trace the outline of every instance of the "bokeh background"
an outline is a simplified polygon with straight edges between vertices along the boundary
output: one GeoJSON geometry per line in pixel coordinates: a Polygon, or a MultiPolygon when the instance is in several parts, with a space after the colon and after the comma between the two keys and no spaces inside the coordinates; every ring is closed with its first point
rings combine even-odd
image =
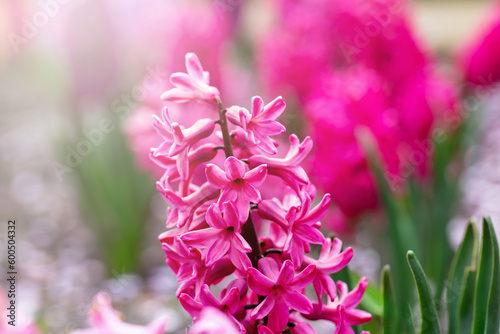
{"type": "MultiPolygon", "coordinates": [[[[163,314],[170,315],[169,333],[183,332],[190,320],[175,298],[176,278],[167,266],[157,237],[164,229],[166,204],[155,190],[157,171],[147,159],[148,148],[158,143],[151,129],[150,116],[161,109],[160,93],[169,88],[168,74],[183,69],[184,53],[195,51],[225,96],[226,104],[247,104],[252,95],[272,96],[278,84],[268,88],[273,76],[279,76],[261,55],[268,36],[279,34],[280,8],[273,1],[261,0],[39,0],[0,0],[0,189],[0,199],[2,249],[7,229],[2,226],[9,218],[17,221],[18,301],[21,312],[20,321],[35,321],[43,333],[65,333],[86,326],[86,314],[93,295],[106,290],[129,323],[145,324],[163,314]]],[[[461,53],[495,15],[498,3],[482,0],[408,1],[405,17],[412,35],[425,53],[432,54],[433,66],[445,73],[462,101],[468,96],[475,96],[474,112],[466,115],[456,156],[447,160],[445,170],[453,185],[453,195],[447,192],[446,233],[452,245],[457,245],[469,216],[491,215],[494,222],[500,222],[500,127],[499,90],[490,86],[485,94],[468,88],[459,59],[461,53]]],[[[371,207],[371,218],[354,214],[339,217],[333,214],[331,231],[344,236],[355,249],[354,269],[376,281],[381,267],[385,263],[384,246],[372,237],[384,229],[383,218],[371,207]]],[[[302,127],[300,88],[298,94],[282,88],[291,110],[286,124],[303,133],[319,129],[302,127]]],[[[305,71],[314,71],[314,57],[305,60],[305,71]]],[[[317,36],[313,31],[305,39],[314,40],[317,36]]],[[[458,107],[467,109],[465,102],[459,102],[458,107]]],[[[2,250],[0,260],[5,263],[5,254],[2,250]]]]}

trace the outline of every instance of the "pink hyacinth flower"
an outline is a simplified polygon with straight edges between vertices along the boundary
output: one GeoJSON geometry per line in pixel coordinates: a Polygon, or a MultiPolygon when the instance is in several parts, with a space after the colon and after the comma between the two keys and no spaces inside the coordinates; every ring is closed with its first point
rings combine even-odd
{"type": "Polygon", "coordinates": [[[268,173],[279,177],[293,189],[298,192],[301,186],[307,185],[309,181],[307,174],[299,165],[307,156],[311,150],[313,145],[312,139],[308,137],[305,138],[301,144],[300,141],[296,135],[290,135],[290,146],[287,155],[283,158],[276,158],[263,155],[254,155],[248,158],[249,165],[251,168],[265,163],[267,165],[268,173]]]}
{"type": "Polygon", "coordinates": [[[252,319],[262,319],[269,314],[268,321],[268,327],[275,332],[281,332],[286,326],[288,322],[290,309],[303,313],[309,313],[313,311],[313,307],[310,301],[301,293],[297,291],[306,287],[312,282],[316,274],[316,266],[310,265],[294,277],[294,267],[291,261],[286,260],[280,270],[277,262],[272,258],[267,257],[259,260],[258,265],[259,270],[253,268],[249,268],[248,273],[248,284],[251,289],[259,295],[267,297],[251,312],[252,319]]]}
{"type": "Polygon", "coordinates": [[[248,171],[245,163],[231,156],[227,158],[224,164],[226,170],[224,171],[214,164],[208,164],[206,167],[206,175],[209,182],[214,186],[222,190],[218,200],[219,207],[226,202],[230,201],[234,202],[238,211],[241,222],[245,222],[248,218],[249,214],[250,202],[257,203],[261,202],[261,196],[256,187],[263,183],[267,175],[267,168],[265,164],[248,171]]]}
{"type": "Polygon", "coordinates": [[[358,284],[350,293],[346,283],[339,281],[337,283],[337,287],[339,295],[333,302],[329,300],[328,304],[323,307],[317,303],[313,303],[314,311],[308,314],[303,314],[304,318],[312,320],[325,319],[333,322],[339,324],[340,320],[339,316],[338,307],[341,306],[345,311],[345,322],[347,326],[363,324],[369,322],[372,318],[371,314],[365,311],[361,310],[355,308],[361,301],[368,284],[366,277],[360,279],[358,284]]]}
{"type": "Polygon", "coordinates": [[[240,331],[227,315],[216,308],[212,307],[205,307],[201,312],[201,314],[198,319],[194,322],[189,331],[189,334],[240,334],[240,331]]]}
{"type": "Polygon", "coordinates": [[[185,62],[187,73],[175,73],[170,76],[170,82],[176,87],[167,91],[161,95],[161,99],[168,101],[173,101],[179,103],[191,101],[204,101],[210,103],[214,103],[216,97],[220,96],[219,90],[215,87],[209,85],[209,72],[204,71],[198,58],[195,53],[188,53],[185,57],[185,62]]]}
{"type": "MultiPolygon", "coordinates": [[[[316,334],[316,333],[313,328],[309,324],[305,322],[302,322],[290,328],[290,332],[293,334],[316,334]]],[[[279,334],[282,332],[274,332],[268,327],[262,324],[259,324],[257,328],[258,328],[258,334],[279,334]]]]}
{"type": "Polygon", "coordinates": [[[87,329],[73,331],[72,334],[143,334],[163,334],[169,318],[163,317],[153,321],[145,327],[126,323],[121,320],[118,312],[112,308],[109,295],[101,292],[94,297],[88,319],[89,322],[92,327],[87,329]]]}
{"type": "Polygon", "coordinates": [[[251,142],[256,145],[265,152],[271,154],[276,154],[277,150],[269,136],[277,135],[285,132],[286,128],[276,120],[282,113],[286,106],[281,96],[264,106],[263,98],[256,96],[252,98],[252,114],[246,109],[241,107],[235,106],[228,108],[227,113],[227,117],[230,122],[243,128],[246,132],[251,142]]]}
{"type": "Polygon", "coordinates": [[[308,265],[311,264],[315,264],[317,268],[317,275],[313,282],[313,285],[317,295],[319,304],[322,308],[322,295],[327,293],[332,301],[336,298],[336,287],[334,282],[330,275],[341,270],[349,263],[353,256],[353,251],[352,247],[349,247],[342,252],[342,241],[335,237],[333,241],[327,237],[324,242],[318,260],[315,260],[306,256],[304,258],[304,263],[308,265]]]}
{"type": "Polygon", "coordinates": [[[186,233],[180,237],[186,244],[203,249],[209,249],[206,253],[206,265],[210,266],[229,252],[229,256],[234,266],[245,273],[251,265],[250,260],[246,254],[252,251],[252,249],[246,240],[240,235],[240,222],[237,210],[233,202],[228,202],[224,204],[223,215],[216,203],[210,206],[206,214],[206,222],[211,227],[186,233]]]}
{"type": "Polygon", "coordinates": [[[174,156],[178,156],[176,160],[178,172],[183,180],[187,179],[189,172],[189,163],[188,154],[191,147],[200,141],[200,140],[209,136],[213,133],[215,126],[215,122],[211,119],[201,119],[187,129],[182,128],[177,122],[172,122],[169,115],[167,107],[165,107],[162,112],[162,120],[155,115],[153,115],[153,125],[157,131],[165,140],[161,145],[154,149],[152,153],[154,157],[163,156],[173,157],[174,156]]]}
{"type": "Polygon", "coordinates": [[[296,268],[300,267],[302,263],[305,251],[309,243],[318,244],[322,244],[325,239],[324,235],[317,229],[320,219],[326,214],[330,205],[330,195],[326,193],[318,205],[314,209],[310,209],[312,201],[307,192],[303,197],[301,205],[292,206],[288,211],[283,210],[275,201],[269,200],[262,201],[258,208],[259,215],[264,218],[274,221],[287,231],[287,237],[283,249],[284,253],[289,254],[296,268]]]}

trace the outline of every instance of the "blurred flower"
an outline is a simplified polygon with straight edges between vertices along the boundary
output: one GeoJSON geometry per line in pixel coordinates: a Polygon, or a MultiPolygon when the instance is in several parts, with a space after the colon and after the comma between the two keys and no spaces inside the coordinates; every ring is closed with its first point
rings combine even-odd
{"type": "Polygon", "coordinates": [[[474,39],[465,46],[459,55],[459,64],[463,72],[463,75],[466,81],[472,84],[484,86],[488,86],[493,84],[500,80],[500,48],[498,47],[500,44],[500,4],[498,1],[494,8],[490,11],[488,23],[477,33],[474,39]]]}
{"type": "Polygon", "coordinates": [[[88,317],[89,324],[92,326],[91,328],[73,331],[72,334],[163,334],[169,318],[163,317],[153,321],[145,327],[126,323],[121,320],[118,312],[112,308],[110,298],[106,293],[99,293],[94,298],[88,317]]]}

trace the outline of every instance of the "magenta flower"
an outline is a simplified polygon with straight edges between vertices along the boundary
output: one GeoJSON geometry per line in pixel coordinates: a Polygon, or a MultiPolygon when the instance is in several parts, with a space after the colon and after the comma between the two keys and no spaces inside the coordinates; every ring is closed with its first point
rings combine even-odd
{"type": "Polygon", "coordinates": [[[233,202],[227,202],[223,204],[224,209],[222,214],[217,204],[212,204],[209,208],[206,214],[206,221],[210,227],[205,229],[189,232],[181,236],[181,239],[189,245],[203,249],[207,249],[206,256],[206,265],[210,266],[229,252],[229,257],[236,268],[246,273],[247,269],[252,266],[250,260],[246,254],[252,251],[251,247],[245,239],[240,235],[240,221],[238,216],[238,212],[233,202]]]}
{"type": "Polygon", "coordinates": [[[321,244],[326,240],[324,236],[318,229],[318,224],[320,220],[326,213],[330,205],[330,195],[326,194],[321,201],[312,211],[310,207],[312,201],[308,193],[304,193],[301,204],[293,206],[287,211],[283,210],[275,201],[269,200],[265,200],[260,203],[258,209],[259,215],[266,219],[269,219],[279,224],[287,232],[287,236],[283,250],[284,253],[289,254],[296,268],[301,266],[305,250],[309,248],[308,243],[321,244]]]}
{"type": "Polygon", "coordinates": [[[312,303],[304,295],[297,291],[304,288],[311,283],[316,274],[316,266],[310,265],[294,277],[294,267],[291,261],[286,260],[280,270],[275,259],[265,257],[258,262],[259,270],[253,268],[249,268],[248,273],[248,284],[250,288],[259,295],[267,297],[251,313],[252,319],[262,319],[269,314],[268,321],[268,327],[275,332],[281,332],[287,325],[289,318],[289,312],[290,308],[302,313],[309,313],[313,311],[312,303]]]}
{"type": "Polygon", "coordinates": [[[121,320],[119,313],[112,308],[109,295],[101,292],[94,297],[91,309],[89,312],[88,321],[92,327],[87,329],[73,331],[72,334],[100,334],[104,333],[109,334],[163,334],[168,321],[167,317],[160,318],[152,322],[145,327],[126,323],[121,320]]]}
{"type": "Polygon", "coordinates": [[[162,119],[161,119],[154,115],[153,125],[157,131],[165,140],[161,145],[154,149],[152,153],[154,157],[162,156],[173,157],[178,155],[176,160],[178,172],[183,180],[187,179],[189,172],[189,163],[188,154],[191,147],[202,139],[211,135],[214,131],[215,123],[212,119],[199,119],[195,124],[185,130],[177,123],[171,121],[167,107],[163,108],[162,119]]]}
{"type": "Polygon", "coordinates": [[[307,185],[309,181],[307,174],[299,164],[305,159],[311,150],[313,145],[311,137],[306,137],[301,144],[296,135],[290,135],[290,146],[287,155],[283,158],[277,158],[264,155],[254,155],[248,158],[249,166],[252,168],[265,163],[267,166],[268,174],[274,175],[279,177],[298,193],[300,188],[301,187],[307,185]]]}
{"type": "Polygon", "coordinates": [[[233,157],[228,157],[224,164],[225,168],[225,172],[217,166],[209,163],[206,167],[206,175],[209,182],[214,186],[222,190],[218,200],[219,206],[228,201],[234,202],[238,211],[241,222],[245,222],[248,218],[249,214],[250,202],[257,203],[261,201],[261,196],[256,187],[263,183],[267,175],[267,170],[266,165],[261,165],[251,170],[247,171],[248,168],[245,163],[233,157]]]}
{"type": "Polygon", "coordinates": [[[340,305],[345,310],[345,322],[347,326],[363,324],[370,321],[372,317],[371,314],[365,311],[356,309],[355,308],[361,301],[364,293],[368,284],[367,280],[364,276],[350,293],[346,283],[339,281],[337,283],[337,287],[339,295],[334,301],[329,301],[328,304],[323,307],[317,303],[313,303],[314,309],[313,313],[303,314],[305,318],[312,320],[324,319],[329,320],[338,324],[340,323],[339,313],[338,309],[340,305]]]}
{"type": "Polygon", "coordinates": [[[209,85],[209,72],[204,71],[196,54],[192,53],[188,53],[185,58],[185,62],[187,73],[175,73],[170,76],[170,81],[175,87],[162,94],[161,99],[168,101],[172,101],[180,103],[194,100],[203,101],[210,103],[214,103],[216,97],[220,96],[219,89],[209,85]]]}
{"type": "Polygon", "coordinates": [[[282,98],[279,97],[264,106],[263,100],[260,97],[256,96],[252,98],[252,112],[250,113],[247,109],[236,106],[230,107],[227,111],[227,117],[230,122],[243,128],[246,132],[250,141],[265,152],[271,154],[277,153],[277,150],[269,136],[277,135],[285,132],[286,128],[276,120],[284,110],[286,105],[282,98]]]}
{"type": "Polygon", "coordinates": [[[304,260],[305,265],[314,264],[317,268],[317,275],[313,282],[313,285],[317,295],[319,304],[322,308],[323,303],[322,300],[322,294],[328,294],[330,300],[334,300],[336,296],[336,290],[335,283],[330,275],[341,270],[349,263],[353,256],[353,252],[352,247],[349,247],[342,252],[342,241],[335,237],[333,241],[328,237],[324,242],[318,260],[315,260],[305,255],[304,260]]]}

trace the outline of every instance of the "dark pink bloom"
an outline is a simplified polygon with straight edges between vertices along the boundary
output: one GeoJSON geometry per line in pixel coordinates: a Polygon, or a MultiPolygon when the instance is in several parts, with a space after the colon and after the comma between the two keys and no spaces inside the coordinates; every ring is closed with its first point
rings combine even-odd
{"type": "Polygon", "coordinates": [[[488,86],[500,81],[500,5],[498,2],[490,13],[488,21],[476,35],[474,39],[463,49],[459,55],[459,62],[465,78],[467,82],[477,85],[488,86]]]}
{"type": "Polygon", "coordinates": [[[243,128],[246,132],[250,141],[265,152],[271,154],[277,153],[277,150],[269,136],[277,135],[286,132],[285,127],[275,120],[283,113],[286,105],[281,96],[265,105],[261,97],[256,96],[252,98],[252,112],[250,113],[247,109],[236,106],[230,107],[227,111],[227,117],[230,122],[243,128]]]}
{"type": "Polygon", "coordinates": [[[171,121],[167,107],[164,107],[162,114],[162,120],[155,115],[153,115],[154,120],[153,125],[159,134],[166,140],[152,152],[153,156],[166,156],[170,157],[177,156],[177,168],[180,175],[183,180],[187,179],[189,171],[189,164],[188,153],[190,148],[204,138],[208,137],[213,133],[215,126],[215,122],[211,119],[201,119],[195,122],[195,124],[185,130],[177,123],[171,121]]]}
{"type": "Polygon", "coordinates": [[[195,319],[200,316],[204,308],[209,307],[215,308],[225,313],[234,326],[239,328],[239,333],[244,333],[246,332],[244,328],[236,319],[233,315],[240,310],[240,292],[238,287],[233,287],[222,296],[220,301],[214,296],[210,290],[209,286],[205,284],[202,287],[199,296],[199,302],[195,300],[190,296],[186,294],[181,294],[179,298],[180,301],[185,310],[195,319]]]}
{"type": "Polygon", "coordinates": [[[244,222],[248,219],[250,202],[259,203],[261,199],[260,194],[256,187],[263,183],[267,175],[267,169],[265,165],[261,165],[251,170],[247,171],[248,167],[245,163],[233,157],[228,157],[224,163],[225,171],[213,164],[206,165],[206,175],[209,182],[215,187],[222,189],[218,202],[220,206],[227,201],[233,201],[238,210],[240,221],[244,222]]]}
{"type": "Polygon", "coordinates": [[[229,257],[236,268],[246,273],[247,269],[252,265],[246,253],[253,251],[250,246],[240,233],[240,222],[237,210],[233,202],[227,202],[223,204],[224,209],[223,213],[219,210],[219,206],[215,203],[210,206],[206,214],[206,221],[210,227],[205,229],[189,232],[181,236],[181,239],[191,246],[197,247],[201,249],[208,249],[206,253],[206,265],[210,266],[229,252],[229,257]]]}
{"type": "Polygon", "coordinates": [[[185,102],[195,100],[204,101],[210,103],[215,103],[215,97],[218,97],[220,94],[218,89],[209,85],[209,73],[204,71],[196,54],[192,53],[187,53],[185,66],[186,64],[187,73],[175,73],[170,76],[170,81],[175,87],[162,94],[161,98],[166,101],[185,102]]]}
{"type": "Polygon", "coordinates": [[[327,294],[332,301],[336,298],[336,290],[335,283],[330,275],[341,270],[349,263],[353,256],[353,252],[352,247],[349,247],[342,252],[342,241],[335,237],[333,241],[328,237],[324,242],[320,254],[319,259],[315,260],[309,257],[305,256],[303,262],[307,265],[312,264],[316,265],[317,271],[317,275],[313,282],[313,285],[317,295],[320,306],[323,304],[322,299],[322,294],[327,294]]]}
{"type": "Polygon", "coordinates": [[[266,164],[268,173],[279,177],[289,186],[297,192],[299,192],[299,189],[309,183],[309,179],[306,172],[304,170],[299,164],[305,159],[311,150],[313,145],[312,140],[309,136],[305,138],[301,144],[300,141],[296,135],[290,135],[290,145],[288,153],[284,158],[277,158],[264,155],[253,155],[248,158],[249,166],[253,168],[262,164],[266,164]]]}
{"type": "Polygon", "coordinates": [[[309,243],[322,244],[325,240],[324,236],[318,229],[318,224],[320,220],[326,213],[330,205],[330,195],[326,194],[321,201],[315,208],[311,209],[311,199],[308,193],[304,194],[300,205],[292,206],[289,210],[285,210],[278,205],[275,201],[269,200],[265,200],[260,203],[258,209],[259,215],[266,219],[276,222],[286,231],[287,235],[283,250],[287,254],[289,254],[296,268],[301,266],[304,255],[306,249],[309,250],[309,243]]]}
{"type": "Polygon", "coordinates": [[[258,264],[259,270],[253,268],[249,268],[248,273],[248,284],[250,288],[259,295],[267,297],[251,313],[252,319],[262,319],[269,314],[268,321],[268,327],[275,332],[281,332],[286,326],[288,322],[290,309],[303,313],[309,313],[313,311],[312,303],[301,293],[297,291],[303,289],[312,282],[316,273],[316,269],[314,265],[310,265],[294,277],[294,267],[291,261],[286,260],[280,270],[277,262],[271,258],[262,258],[258,264]]]}
{"type": "Polygon", "coordinates": [[[314,311],[308,314],[303,314],[304,317],[311,320],[324,319],[329,320],[337,324],[342,324],[341,320],[339,316],[339,306],[344,310],[345,318],[345,323],[347,326],[363,324],[370,321],[372,317],[371,314],[365,311],[356,309],[355,308],[361,301],[364,293],[368,284],[367,280],[364,276],[350,293],[346,283],[339,281],[337,283],[337,288],[339,296],[334,299],[334,301],[329,301],[328,304],[323,307],[317,303],[313,303],[314,311]]]}

